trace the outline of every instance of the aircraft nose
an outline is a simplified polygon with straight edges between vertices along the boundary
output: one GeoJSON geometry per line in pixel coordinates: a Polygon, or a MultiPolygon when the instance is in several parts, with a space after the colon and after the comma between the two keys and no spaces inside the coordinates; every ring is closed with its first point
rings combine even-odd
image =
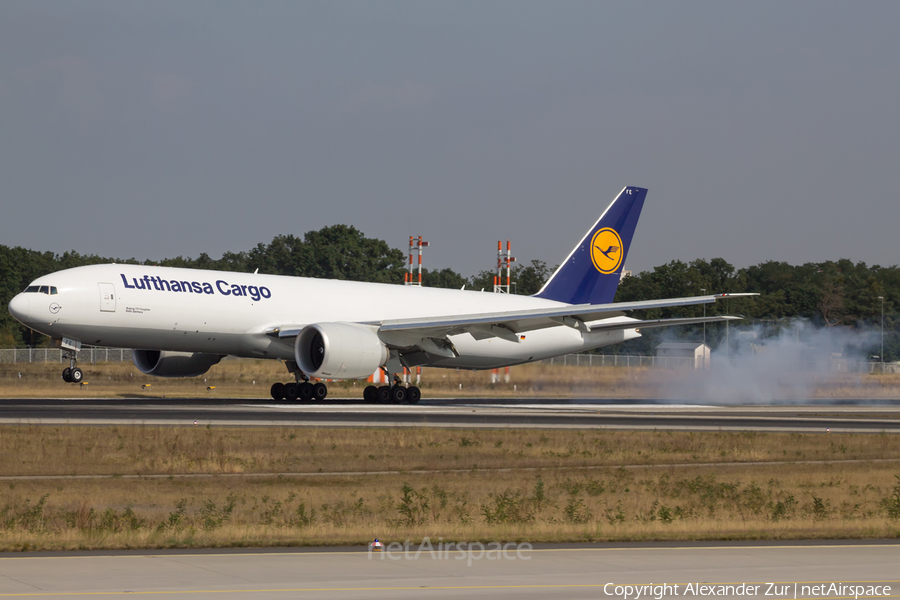
{"type": "Polygon", "coordinates": [[[19,294],[13,297],[8,306],[10,314],[17,320],[24,323],[28,320],[28,315],[30,307],[30,299],[24,294],[19,294]]]}

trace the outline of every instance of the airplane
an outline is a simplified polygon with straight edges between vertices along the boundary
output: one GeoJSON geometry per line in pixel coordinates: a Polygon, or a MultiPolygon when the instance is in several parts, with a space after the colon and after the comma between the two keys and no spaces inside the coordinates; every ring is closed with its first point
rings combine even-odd
{"type": "Polygon", "coordinates": [[[60,271],[38,278],[8,303],[11,315],[25,326],[51,337],[70,361],[62,379],[77,384],[84,378],[76,360],[82,345],[133,348],[133,364],[145,374],[163,377],[201,376],[226,356],[283,360],[293,381],[271,384],[271,397],[293,403],[324,399],[328,393],[324,379],[364,379],[381,369],[394,385],[366,386],[363,399],[370,403],[417,403],[421,397],[419,388],[401,383],[397,372],[419,366],[477,370],[504,367],[607,346],[639,337],[641,329],[739,319],[735,316],[713,316],[697,318],[639,319],[624,315],[630,311],[712,303],[725,294],[645,301],[613,303],[623,266],[648,189],[630,186],[623,189],[568,255],[537,294],[531,296],[311,278],[122,264],[89,265],[60,271]]]}

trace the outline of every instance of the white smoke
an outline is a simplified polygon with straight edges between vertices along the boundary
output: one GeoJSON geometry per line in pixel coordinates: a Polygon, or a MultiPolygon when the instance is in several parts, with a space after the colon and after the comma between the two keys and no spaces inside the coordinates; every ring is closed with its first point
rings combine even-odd
{"type": "Polygon", "coordinates": [[[659,397],[665,400],[709,404],[762,404],[782,402],[802,402],[812,398],[831,384],[839,382],[842,387],[859,384],[859,372],[866,372],[868,357],[864,351],[876,344],[877,332],[843,327],[816,327],[805,320],[794,320],[775,329],[762,325],[731,327],[727,345],[724,341],[711,357],[709,370],[669,371],[665,375],[658,373],[659,397]]]}

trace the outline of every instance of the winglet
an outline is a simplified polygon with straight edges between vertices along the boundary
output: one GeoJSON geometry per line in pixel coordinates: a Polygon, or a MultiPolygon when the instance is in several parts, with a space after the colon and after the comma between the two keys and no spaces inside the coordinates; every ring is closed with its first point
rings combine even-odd
{"type": "Polygon", "coordinates": [[[572,304],[605,304],[613,302],[625,260],[648,189],[629,186],[624,188],[542,288],[535,296],[572,304]]]}

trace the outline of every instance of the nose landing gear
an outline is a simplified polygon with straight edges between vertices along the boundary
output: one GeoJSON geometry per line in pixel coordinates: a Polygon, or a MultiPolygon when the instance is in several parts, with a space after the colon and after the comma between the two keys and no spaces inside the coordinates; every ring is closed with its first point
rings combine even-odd
{"type": "Polygon", "coordinates": [[[63,370],[62,375],[63,380],[67,383],[75,383],[80,384],[83,380],[83,373],[81,369],[77,367],[77,354],[71,350],[63,354],[63,357],[70,359],[70,366],[63,370]]]}

